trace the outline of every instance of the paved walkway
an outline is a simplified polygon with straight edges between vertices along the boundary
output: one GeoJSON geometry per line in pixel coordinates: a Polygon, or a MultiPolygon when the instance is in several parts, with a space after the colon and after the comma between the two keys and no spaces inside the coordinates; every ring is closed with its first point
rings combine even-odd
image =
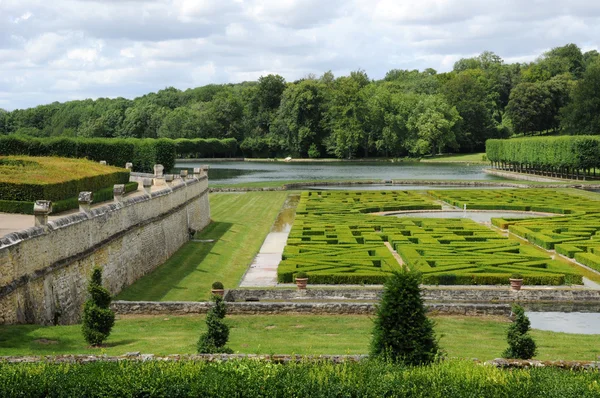
{"type": "Polygon", "coordinates": [[[277,268],[282,259],[283,250],[286,244],[289,233],[289,232],[272,232],[268,234],[259,252],[253,261],[243,278],[240,287],[271,287],[277,285],[277,268]]]}

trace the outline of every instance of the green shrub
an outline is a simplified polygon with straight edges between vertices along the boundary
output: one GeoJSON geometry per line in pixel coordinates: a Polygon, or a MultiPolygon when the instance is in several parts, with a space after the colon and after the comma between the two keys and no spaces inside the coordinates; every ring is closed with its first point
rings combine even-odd
{"type": "Polygon", "coordinates": [[[200,336],[197,346],[198,353],[232,353],[233,351],[226,346],[229,336],[229,328],[223,321],[226,314],[226,306],[222,297],[214,294],[212,297],[214,304],[208,312],[206,318],[207,332],[200,336]]]}
{"type": "Polygon", "coordinates": [[[109,308],[111,300],[111,296],[107,289],[102,286],[102,268],[96,267],[93,271],[91,279],[88,286],[88,292],[90,297],[86,302],[84,306],[82,330],[84,338],[90,345],[95,346],[101,345],[104,340],[109,336],[115,320],[114,312],[109,308]]]}
{"type": "Polygon", "coordinates": [[[371,348],[371,355],[377,357],[409,365],[421,365],[433,362],[439,354],[438,344],[433,329],[433,323],[427,316],[419,285],[420,281],[420,274],[413,272],[396,272],[386,281],[381,301],[377,308],[371,348]]]}
{"type": "Polygon", "coordinates": [[[211,288],[217,290],[224,289],[224,287],[223,283],[219,281],[216,281],[212,283],[211,288]]]}
{"type": "Polygon", "coordinates": [[[530,322],[524,311],[523,307],[515,304],[512,308],[515,318],[513,322],[509,327],[507,331],[507,339],[509,346],[503,353],[503,358],[527,359],[531,359],[536,354],[536,345],[532,337],[527,333],[530,329],[530,322]]]}

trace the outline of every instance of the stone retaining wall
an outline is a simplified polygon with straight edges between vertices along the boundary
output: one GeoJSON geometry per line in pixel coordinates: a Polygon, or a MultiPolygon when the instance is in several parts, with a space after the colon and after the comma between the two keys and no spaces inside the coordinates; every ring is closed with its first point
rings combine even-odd
{"type": "Polygon", "coordinates": [[[116,294],[126,287],[164,262],[189,239],[189,229],[200,230],[210,222],[210,211],[208,197],[208,180],[206,176],[181,181],[148,195],[137,196],[94,209],[87,213],[80,212],[50,222],[45,226],[34,227],[0,238],[0,324],[28,323],[47,324],[55,323],[66,324],[78,322],[85,297],[88,282],[93,266],[103,266],[103,283],[112,294],[116,294]]]}
{"type": "MultiPolygon", "coordinates": [[[[554,288],[544,288],[526,287],[519,291],[512,290],[508,287],[467,287],[423,286],[422,295],[425,300],[433,302],[439,301],[450,302],[483,303],[511,303],[515,302],[530,303],[542,302],[557,303],[591,303],[600,304],[600,290],[558,287],[554,288]]],[[[304,291],[293,289],[236,289],[228,290],[225,296],[225,301],[272,300],[284,301],[297,300],[350,300],[373,301],[379,300],[383,289],[371,288],[354,288],[338,289],[314,288],[310,287],[304,291]]]]}
{"type": "MultiPolygon", "coordinates": [[[[269,314],[309,314],[313,315],[334,314],[342,315],[351,314],[373,314],[375,310],[375,303],[350,303],[338,302],[334,303],[294,302],[234,302],[226,304],[228,314],[242,315],[269,314]]],[[[139,301],[135,302],[125,301],[115,301],[110,305],[117,315],[177,315],[200,314],[206,313],[212,304],[208,302],[153,302],[139,301]]],[[[511,311],[510,306],[506,304],[477,304],[455,303],[432,303],[427,305],[428,310],[439,314],[476,316],[481,315],[492,315],[509,316],[511,311]]]]}

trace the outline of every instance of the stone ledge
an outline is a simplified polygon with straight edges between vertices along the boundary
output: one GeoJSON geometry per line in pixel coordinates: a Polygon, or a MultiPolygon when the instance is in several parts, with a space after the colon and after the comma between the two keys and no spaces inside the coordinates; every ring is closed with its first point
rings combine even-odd
{"type": "MultiPolygon", "coordinates": [[[[529,303],[547,302],[552,303],[587,303],[600,305],[600,290],[584,289],[559,287],[545,288],[527,287],[519,291],[512,290],[508,287],[496,286],[477,287],[461,286],[422,286],[422,296],[427,301],[439,301],[477,303],[512,303],[516,302],[529,303]]],[[[287,289],[234,289],[228,290],[225,296],[225,300],[231,302],[253,300],[251,301],[278,300],[286,301],[293,300],[303,301],[316,300],[353,300],[376,301],[381,297],[382,288],[310,288],[305,290],[287,289]]]]}
{"type": "MultiPolygon", "coordinates": [[[[172,362],[191,361],[222,362],[242,360],[255,360],[274,363],[327,362],[335,363],[358,362],[368,359],[369,355],[283,355],[229,354],[201,354],[157,356],[153,354],[142,354],[137,351],[120,356],[94,355],[59,355],[37,356],[6,356],[0,357],[0,363],[9,363],[13,364],[24,363],[42,363],[59,364],[63,363],[74,364],[82,364],[98,362],[116,362],[129,361],[134,362],[155,361],[172,362]]],[[[517,368],[524,369],[539,367],[548,367],[565,369],[577,371],[595,370],[600,369],[600,362],[594,361],[560,361],[518,360],[498,358],[493,360],[484,362],[483,366],[493,366],[503,369],[517,368]]],[[[472,360],[477,363],[481,362],[472,360]]]]}
{"type": "MultiPolygon", "coordinates": [[[[376,303],[342,303],[286,302],[229,302],[227,306],[227,312],[232,315],[265,314],[375,314],[376,303]]],[[[158,302],[136,301],[112,301],[111,308],[119,315],[174,315],[205,314],[212,305],[212,302],[158,302]]],[[[429,311],[437,314],[474,316],[487,315],[506,316],[510,315],[511,309],[508,304],[477,304],[455,303],[431,303],[426,305],[429,311]]]]}

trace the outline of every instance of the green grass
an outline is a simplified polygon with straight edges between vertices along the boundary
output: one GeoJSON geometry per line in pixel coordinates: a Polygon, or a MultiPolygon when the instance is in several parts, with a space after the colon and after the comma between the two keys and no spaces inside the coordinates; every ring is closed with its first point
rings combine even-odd
{"type": "MultiPolygon", "coordinates": [[[[116,321],[115,327],[105,346],[100,348],[89,348],[82,338],[80,325],[56,326],[19,325],[11,326],[0,326],[0,356],[19,355],[84,354],[88,353],[118,355],[134,351],[159,355],[194,353],[197,339],[205,329],[204,316],[162,316],[122,317],[116,321]]],[[[373,320],[368,316],[346,315],[261,315],[241,316],[227,316],[226,321],[231,327],[229,346],[236,352],[254,354],[368,354],[373,320]]],[[[447,352],[450,357],[475,358],[486,360],[498,357],[506,346],[505,335],[509,322],[504,318],[488,317],[434,316],[436,333],[442,336],[440,344],[447,352]]],[[[599,335],[582,335],[533,330],[532,335],[539,347],[537,359],[550,360],[594,360],[600,353],[599,335]]]]}
{"type": "Polygon", "coordinates": [[[209,298],[211,284],[216,280],[223,282],[226,288],[232,288],[238,285],[244,273],[258,251],[282,206],[289,192],[251,192],[242,194],[215,193],[210,195],[211,215],[212,223],[195,237],[201,240],[215,239],[215,243],[188,242],[167,261],[153,272],[139,280],[118,295],[116,299],[127,300],[172,301],[203,301],[209,298]]]}
{"type": "Polygon", "coordinates": [[[487,164],[490,162],[482,159],[485,153],[474,153],[472,154],[458,154],[438,155],[422,158],[421,162],[435,163],[439,162],[440,163],[480,163],[487,164]]]}

